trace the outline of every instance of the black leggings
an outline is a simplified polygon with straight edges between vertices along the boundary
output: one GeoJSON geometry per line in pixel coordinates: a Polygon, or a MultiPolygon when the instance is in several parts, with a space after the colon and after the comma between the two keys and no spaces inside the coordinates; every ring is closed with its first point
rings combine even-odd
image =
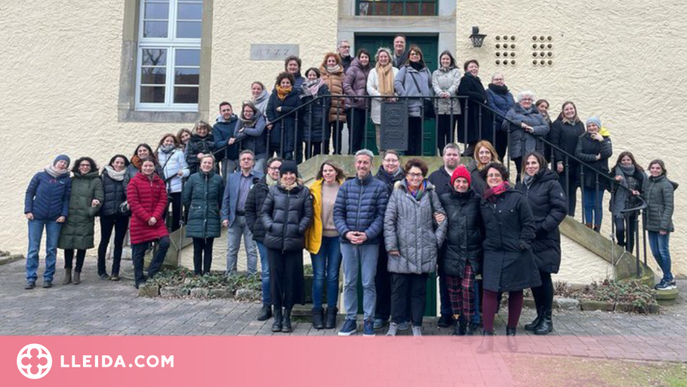
{"type": "Polygon", "coordinates": [[[214,238],[193,238],[194,268],[194,273],[197,275],[202,275],[210,272],[212,261],[214,238]]]}
{"type": "MultiPolygon", "coordinates": [[[[86,250],[78,249],[76,255],[76,265],[75,272],[81,272],[82,270],[85,258],[86,250]]],[[[74,249],[64,249],[65,263],[65,269],[72,269],[72,264],[74,256],[74,249]]]]}
{"type": "Polygon", "coordinates": [[[542,285],[531,289],[537,309],[538,313],[542,312],[545,314],[551,312],[554,293],[554,289],[551,276],[551,273],[547,273],[542,271],[539,271],[541,279],[542,285]]]}
{"type": "Polygon", "coordinates": [[[113,261],[111,274],[114,276],[119,276],[120,265],[122,254],[124,240],[126,236],[127,229],[129,222],[129,217],[118,215],[110,215],[108,216],[101,216],[100,220],[101,226],[101,240],[98,249],[98,275],[107,274],[106,269],[106,257],[107,249],[112,233],[113,227],[115,232],[114,244],[113,261]]]}
{"type": "Polygon", "coordinates": [[[437,116],[438,117],[437,128],[438,126],[437,135],[437,144],[439,155],[443,155],[443,150],[446,144],[453,142],[456,142],[454,134],[457,126],[458,122],[460,116],[456,114],[453,115],[453,125],[451,125],[451,114],[442,114],[437,116]]]}
{"type": "Polygon", "coordinates": [[[615,224],[616,228],[616,234],[618,245],[625,247],[626,251],[632,253],[634,247],[635,239],[636,226],[637,214],[630,216],[626,218],[625,217],[617,218],[619,217],[614,217],[615,224]],[[625,237],[627,232],[627,238],[625,237]]]}

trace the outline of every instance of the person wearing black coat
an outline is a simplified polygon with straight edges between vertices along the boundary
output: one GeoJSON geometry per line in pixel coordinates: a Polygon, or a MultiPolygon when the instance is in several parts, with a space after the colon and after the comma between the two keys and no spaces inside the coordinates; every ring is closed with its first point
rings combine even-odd
{"type": "Polygon", "coordinates": [[[509,173],[504,165],[492,162],[484,168],[482,172],[490,188],[484,193],[480,208],[485,227],[485,237],[483,243],[484,257],[482,273],[483,281],[483,322],[485,339],[477,350],[480,353],[489,352],[493,347],[493,340],[489,336],[493,336],[493,324],[498,305],[497,300],[500,292],[509,292],[508,305],[508,319],[506,331],[509,349],[517,352],[517,344],[514,338],[523,304],[523,289],[541,286],[541,281],[534,258],[532,247],[535,237],[535,224],[531,209],[524,194],[510,187],[508,181],[509,173]]]}
{"type": "Polygon", "coordinates": [[[627,212],[626,210],[640,207],[642,203],[639,197],[642,194],[644,182],[646,177],[642,167],[636,162],[633,153],[626,151],[620,154],[615,165],[611,170],[610,177],[614,179],[612,186],[612,197],[610,203],[610,210],[613,215],[613,220],[615,224],[617,241],[618,245],[625,247],[626,251],[632,253],[634,245],[636,228],[639,211],[633,211],[627,212]]]}
{"type": "Polygon", "coordinates": [[[492,139],[494,128],[492,120],[492,115],[488,109],[481,105],[487,105],[487,94],[481,81],[478,76],[479,70],[479,65],[478,61],[473,59],[464,63],[464,75],[461,79],[457,92],[458,97],[468,97],[461,99],[461,116],[458,121],[458,137],[457,142],[461,142],[465,144],[464,155],[470,156],[474,151],[474,145],[479,141],[483,139],[492,139]],[[465,119],[467,114],[467,127],[465,119]]]}
{"type": "Polygon", "coordinates": [[[537,311],[537,317],[532,323],[525,326],[526,330],[532,331],[538,335],[544,335],[550,333],[553,327],[551,315],[554,291],[551,275],[558,272],[561,260],[560,235],[559,226],[566,216],[566,206],[565,195],[558,181],[558,176],[546,167],[546,161],[543,155],[532,151],[524,156],[524,172],[522,180],[516,185],[516,189],[524,193],[532,210],[534,220],[536,236],[531,246],[542,283],[540,287],[533,287],[532,291],[537,311]]]}
{"type": "Polygon", "coordinates": [[[304,304],[304,285],[303,262],[304,235],[313,218],[313,200],[308,188],[303,185],[302,181],[297,180],[298,173],[296,161],[285,160],[280,167],[280,179],[276,186],[271,187],[265,200],[260,218],[265,231],[264,245],[268,248],[268,256],[270,271],[270,289],[271,301],[274,308],[275,321],[272,327],[272,332],[291,332],[291,310],[295,303],[304,304]]]}
{"type": "Polygon", "coordinates": [[[215,142],[212,133],[212,129],[209,124],[203,121],[199,121],[193,128],[193,133],[185,151],[185,155],[190,174],[198,173],[200,162],[200,160],[204,154],[212,154],[215,150],[215,142]]]}
{"type": "MultiPolygon", "coordinates": [[[[294,86],[295,80],[292,74],[283,72],[278,75],[274,90],[272,92],[265,112],[269,123],[267,127],[269,131],[268,136],[270,137],[268,154],[270,155],[276,152],[278,156],[291,160],[294,159],[294,151],[298,154],[301,147],[297,146],[300,135],[297,131],[296,120],[296,113],[288,114],[300,106],[299,89],[294,86]]],[[[299,121],[304,118],[299,114],[299,121]]]]}
{"type": "Polygon", "coordinates": [[[126,191],[128,182],[127,167],[130,161],[123,155],[114,155],[101,174],[104,198],[100,211],[101,239],[98,248],[98,274],[101,279],[119,280],[119,273],[124,241],[129,223],[130,211],[123,204],[126,200],[126,191]],[[111,277],[106,274],[106,254],[113,228],[115,232],[113,258],[111,277]]]}
{"type": "Polygon", "coordinates": [[[448,223],[447,236],[438,261],[440,271],[444,273],[453,314],[459,316],[457,325],[454,331],[453,335],[472,335],[477,329],[479,324],[474,321],[476,296],[474,283],[476,274],[481,271],[483,226],[480,210],[480,197],[471,188],[471,175],[465,166],[461,165],[455,169],[451,178],[450,190],[440,196],[440,201],[446,212],[448,223]]]}
{"type": "Polygon", "coordinates": [[[566,101],[562,106],[562,110],[558,117],[551,125],[551,129],[548,136],[551,143],[557,147],[554,150],[554,160],[555,170],[559,175],[559,181],[566,194],[567,200],[568,215],[574,217],[577,203],[577,191],[580,185],[579,167],[579,163],[575,158],[570,156],[574,156],[578,138],[585,134],[585,130],[584,123],[582,123],[578,116],[575,104],[571,101],[566,101]]]}
{"type": "Polygon", "coordinates": [[[257,319],[259,321],[264,321],[272,317],[272,313],[270,293],[270,274],[268,256],[268,251],[264,244],[265,232],[265,228],[260,220],[261,212],[266,198],[269,192],[270,187],[275,186],[279,179],[279,169],[282,163],[282,159],[277,156],[268,160],[267,165],[267,173],[251,189],[248,195],[245,205],[245,214],[247,226],[253,235],[253,239],[257,246],[260,257],[262,294],[262,301],[263,305],[260,314],[257,319]]]}
{"type": "Polygon", "coordinates": [[[303,117],[298,119],[303,119],[303,141],[305,144],[305,158],[308,159],[316,155],[323,153],[322,145],[325,138],[325,129],[328,125],[328,117],[332,99],[323,97],[331,95],[326,83],[320,77],[321,73],[318,69],[313,67],[307,70],[305,74],[307,80],[304,82],[300,91],[301,104],[306,104],[316,99],[305,108],[303,117]]]}

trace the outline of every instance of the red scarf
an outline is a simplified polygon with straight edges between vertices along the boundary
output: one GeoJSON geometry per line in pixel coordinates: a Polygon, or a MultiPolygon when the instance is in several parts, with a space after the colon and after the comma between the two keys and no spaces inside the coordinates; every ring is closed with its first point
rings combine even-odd
{"type": "Polygon", "coordinates": [[[505,181],[500,184],[494,187],[487,190],[484,194],[484,199],[486,200],[495,201],[497,196],[502,193],[506,191],[510,188],[508,181],[505,181]]]}

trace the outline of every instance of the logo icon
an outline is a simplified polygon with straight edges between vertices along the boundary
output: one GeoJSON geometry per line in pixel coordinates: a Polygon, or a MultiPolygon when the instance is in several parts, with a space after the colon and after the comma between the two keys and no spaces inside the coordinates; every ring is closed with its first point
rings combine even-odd
{"type": "Polygon", "coordinates": [[[19,370],[26,378],[33,379],[40,379],[47,375],[51,368],[52,364],[52,357],[47,348],[39,344],[29,344],[22,348],[18,354],[17,359],[17,366],[19,370]]]}

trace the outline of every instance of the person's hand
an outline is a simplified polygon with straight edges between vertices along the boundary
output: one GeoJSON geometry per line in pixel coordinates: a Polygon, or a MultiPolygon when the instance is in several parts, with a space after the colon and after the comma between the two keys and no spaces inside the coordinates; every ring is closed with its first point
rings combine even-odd
{"type": "Polygon", "coordinates": [[[93,207],[98,207],[96,206],[100,205],[100,201],[96,199],[93,199],[91,205],[93,207]]]}
{"type": "Polygon", "coordinates": [[[222,226],[226,228],[228,228],[229,222],[228,220],[224,220],[223,222],[222,220],[222,226]]]}
{"type": "Polygon", "coordinates": [[[400,256],[400,251],[396,250],[392,250],[388,252],[388,255],[391,256],[396,257],[400,256]]]}
{"type": "Polygon", "coordinates": [[[526,125],[524,130],[529,133],[532,133],[534,131],[533,127],[532,127],[528,125],[526,125]]]}
{"type": "Polygon", "coordinates": [[[30,212],[26,213],[25,215],[28,220],[32,220],[34,219],[34,215],[30,212]]]}
{"type": "Polygon", "coordinates": [[[602,142],[604,140],[602,136],[598,133],[596,133],[592,135],[592,138],[597,141],[602,142]]]}
{"type": "Polygon", "coordinates": [[[65,216],[61,216],[57,218],[56,222],[59,223],[64,223],[66,221],[66,217],[65,216]]]}
{"type": "Polygon", "coordinates": [[[599,154],[597,154],[595,158],[596,160],[600,160],[601,159],[601,155],[599,154]]]}
{"type": "Polygon", "coordinates": [[[282,111],[282,107],[280,106],[276,108],[277,113],[278,112],[281,112],[282,111]]]}
{"type": "Polygon", "coordinates": [[[564,170],[564,166],[562,162],[558,162],[557,165],[557,171],[558,173],[562,173],[564,170]]]}
{"type": "Polygon", "coordinates": [[[446,99],[450,97],[450,94],[447,92],[442,92],[441,94],[441,98],[442,98],[446,99]]]}
{"type": "Polygon", "coordinates": [[[155,217],[151,217],[148,222],[149,227],[150,226],[154,226],[157,222],[157,219],[155,217]]]}
{"type": "Polygon", "coordinates": [[[270,124],[266,126],[268,130],[272,130],[273,126],[273,124],[270,124]]]}
{"type": "Polygon", "coordinates": [[[632,194],[635,196],[641,195],[640,194],[640,192],[636,190],[632,190],[632,194]]]}
{"type": "Polygon", "coordinates": [[[197,156],[197,157],[199,160],[203,158],[205,155],[203,153],[199,153],[197,156]]]}
{"type": "Polygon", "coordinates": [[[176,174],[181,177],[182,175],[183,177],[183,170],[181,170],[176,174]]]}
{"type": "Polygon", "coordinates": [[[235,143],[235,138],[231,137],[233,138],[229,139],[228,144],[229,145],[231,145],[235,143]]]}
{"type": "Polygon", "coordinates": [[[617,175],[616,177],[615,175],[615,180],[619,182],[623,180],[623,176],[619,175],[617,175]]]}
{"type": "Polygon", "coordinates": [[[361,244],[365,242],[368,239],[366,234],[364,232],[360,232],[359,234],[358,232],[358,238],[359,244],[361,244]]]}
{"type": "Polygon", "coordinates": [[[387,101],[390,102],[394,102],[394,103],[398,101],[398,99],[396,98],[388,98],[387,101]]]}
{"type": "Polygon", "coordinates": [[[352,231],[346,233],[345,237],[352,243],[355,244],[354,240],[355,241],[357,237],[357,233],[352,231]]]}
{"type": "Polygon", "coordinates": [[[668,233],[667,231],[661,230],[660,231],[660,235],[667,235],[668,233]]]}
{"type": "Polygon", "coordinates": [[[444,214],[440,213],[436,212],[438,213],[434,213],[434,218],[437,223],[442,223],[446,218],[444,214]]]}

